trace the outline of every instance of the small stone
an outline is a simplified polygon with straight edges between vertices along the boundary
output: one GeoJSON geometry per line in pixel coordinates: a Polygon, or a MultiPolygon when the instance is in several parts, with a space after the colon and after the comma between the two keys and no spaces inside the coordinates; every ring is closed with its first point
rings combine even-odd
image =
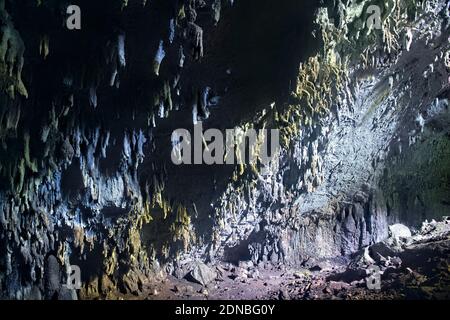
{"type": "Polygon", "coordinates": [[[203,295],[208,296],[209,294],[208,290],[205,288],[203,288],[197,291],[198,293],[203,295]]]}
{"type": "Polygon", "coordinates": [[[294,272],[293,275],[295,279],[303,279],[305,276],[305,274],[301,272],[294,272]]]}
{"type": "Polygon", "coordinates": [[[328,287],[327,287],[323,289],[323,292],[326,294],[331,294],[334,292],[328,287]]]}
{"type": "Polygon", "coordinates": [[[194,293],[195,290],[194,289],[192,286],[186,286],[186,293],[190,295],[194,293]]]}
{"type": "Polygon", "coordinates": [[[174,273],[174,276],[178,279],[182,279],[186,276],[188,272],[183,268],[180,267],[175,269],[173,275],[174,273]]]}
{"type": "Polygon", "coordinates": [[[64,286],[62,286],[59,292],[58,296],[58,300],[78,300],[76,290],[72,289],[69,289],[64,286]]]}
{"type": "Polygon", "coordinates": [[[290,300],[290,298],[289,294],[286,289],[281,289],[279,292],[279,299],[282,300],[290,300]]]}
{"type": "Polygon", "coordinates": [[[249,271],[248,278],[255,279],[259,277],[260,275],[259,271],[256,269],[252,270],[250,273],[249,271]]]}

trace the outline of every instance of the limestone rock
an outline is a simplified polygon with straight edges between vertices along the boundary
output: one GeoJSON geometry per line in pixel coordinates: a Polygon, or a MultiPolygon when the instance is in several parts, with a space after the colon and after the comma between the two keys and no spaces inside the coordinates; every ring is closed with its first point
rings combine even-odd
{"type": "Polygon", "coordinates": [[[400,224],[397,224],[389,226],[389,230],[391,237],[400,239],[403,238],[403,239],[410,238],[412,235],[410,229],[404,225],[400,224]]]}
{"type": "Polygon", "coordinates": [[[202,285],[205,286],[210,283],[216,279],[217,275],[216,271],[208,266],[201,262],[197,262],[194,266],[192,271],[190,273],[191,278],[196,282],[197,282],[202,285]]]}

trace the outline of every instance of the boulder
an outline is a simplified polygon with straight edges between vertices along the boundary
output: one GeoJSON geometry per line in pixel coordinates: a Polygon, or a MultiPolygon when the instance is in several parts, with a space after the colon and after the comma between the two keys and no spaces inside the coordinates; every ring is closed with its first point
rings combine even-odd
{"type": "Polygon", "coordinates": [[[391,237],[396,238],[410,238],[412,235],[410,229],[404,225],[400,224],[396,224],[389,226],[389,232],[391,237]]]}
{"type": "Polygon", "coordinates": [[[216,279],[217,275],[216,271],[209,267],[203,263],[199,262],[196,262],[194,266],[192,271],[190,273],[191,278],[196,282],[197,282],[202,285],[205,286],[216,279]]]}
{"type": "Polygon", "coordinates": [[[385,243],[383,241],[382,243],[378,243],[374,245],[369,248],[370,256],[378,263],[382,263],[389,257],[393,257],[395,256],[399,253],[385,243]]]}
{"type": "Polygon", "coordinates": [[[62,286],[59,292],[58,296],[58,300],[78,300],[76,290],[67,288],[66,286],[62,286]]]}

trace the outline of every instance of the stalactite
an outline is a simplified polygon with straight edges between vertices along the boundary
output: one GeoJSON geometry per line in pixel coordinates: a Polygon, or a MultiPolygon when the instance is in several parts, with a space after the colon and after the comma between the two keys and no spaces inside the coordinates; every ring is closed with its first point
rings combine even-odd
{"type": "Polygon", "coordinates": [[[165,57],[166,53],[164,49],[164,44],[163,40],[161,40],[156,54],[154,59],[153,68],[155,75],[159,76],[160,66],[165,57]]]}

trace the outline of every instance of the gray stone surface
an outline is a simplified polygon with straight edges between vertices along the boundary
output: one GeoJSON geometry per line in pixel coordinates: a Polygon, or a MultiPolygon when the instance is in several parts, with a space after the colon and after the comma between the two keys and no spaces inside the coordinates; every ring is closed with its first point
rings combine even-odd
{"type": "Polygon", "coordinates": [[[209,267],[205,264],[201,262],[196,262],[193,267],[192,271],[190,273],[191,278],[195,281],[204,286],[208,285],[210,283],[215,280],[217,276],[217,272],[212,268],[209,267]]]}

